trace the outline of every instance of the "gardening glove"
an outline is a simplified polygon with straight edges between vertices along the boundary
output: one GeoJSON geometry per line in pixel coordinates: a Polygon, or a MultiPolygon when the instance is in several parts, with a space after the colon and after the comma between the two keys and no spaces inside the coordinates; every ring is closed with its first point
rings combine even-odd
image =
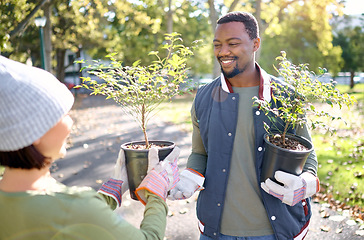
{"type": "MultiPolygon", "coordinates": [[[[113,173],[110,179],[102,185],[98,192],[111,197],[117,202],[117,207],[120,207],[122,200],[122,195],[127,191],[129,187],[126,168],[125,163],[125,154],[123,149],[120,149],[117,161],[116,162],[113,173]]],[[[148,158],[148,172],[154,168],[159,162],[158,151],[149,151],[148,158]]]]}
{"type": "Polygon", "coordinates": [[[298,176],[281,171],[276,171],[274,176],[277,181],[283,184],[282,186],[274,182],[268,178],[265,182],[261,182],[261,186],[264,191],[279,199],[284,203],[288,205],[293,206],[299,202],[311,196],[319,191],[319,179],[315,176],[309,172],[305,172],[298,176]]]}
{"type": "Polygon", "coordinates": [[[122,200],[122,196],[128,189],[128,181],[125,163],[125,154],[123,149],[121,149],[118,156],[114,169],[113,173],[110,179],[102,185],[98,192],[111,197],[117,202],[117,207],[120,207],[122,200]]]}
{"type": "MultiPolygon", "coordinates": [[[[156,166],[151,170],[143,180],[136,190],[135,193],[140,202],[141,202],[145,205],[147,202],[145,195],[146,190],[160,197],[164,200],[166,200],[167,194],[169,190],[173,189],[179,180],[177,161],[180,153],[180,149],[176,146],[171,153],[162,161],[158,162],[156,166]]],[[[151,148],[149,151],[151,152],[149,156],[158,156],[158,148],[151,148]]]]}
{"type": "Polygon", "coordinates": [[[180,180],[177,184],[175,188],[171,190],[169,194],[168,199],[173,200],[180,200],[190,198],[196,191],[204,189],[203,186],[202,188],[205,179],[203,175],[196,171],[190,168],[187,168],[181,172],[180,176],[180,180]]]}

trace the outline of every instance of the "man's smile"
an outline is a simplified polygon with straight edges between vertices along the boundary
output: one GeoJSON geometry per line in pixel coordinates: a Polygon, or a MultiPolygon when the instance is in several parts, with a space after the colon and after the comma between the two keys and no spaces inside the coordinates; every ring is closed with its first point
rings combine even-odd
{"type": "Polygon", "coordinates": [[[236,57],[234,58],[228,58],[230,59],[223,58],[225,59],[219,58],[220,63],[222,66],[222,67],[226,68],[224,67],[228,67],[234,64],[234,63],[237,58],[236,57]]]}

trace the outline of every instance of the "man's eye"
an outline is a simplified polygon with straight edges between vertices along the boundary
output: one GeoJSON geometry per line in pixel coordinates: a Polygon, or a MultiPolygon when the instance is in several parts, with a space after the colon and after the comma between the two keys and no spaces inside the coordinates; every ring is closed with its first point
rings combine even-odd
{"type": "Polygon", "coordinates": [[[239,44],[237,43],[231,43],[228,45],[233,46],[237,46],[239,44]]]}
{"type": "Polygon", "coordinates": [[[214,44],[214,48],[217,48],[222,46],[219,44],[214,44]]]}

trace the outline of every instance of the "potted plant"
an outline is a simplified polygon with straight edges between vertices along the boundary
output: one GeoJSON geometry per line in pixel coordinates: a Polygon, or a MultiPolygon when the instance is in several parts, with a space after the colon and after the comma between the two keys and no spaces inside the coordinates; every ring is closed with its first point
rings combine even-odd
{"type": "MultiPolygon", "coordinates": [[[[298,175],[302,173],[303,167],[308,156],[313,149],[312,143],[306,139],[302,137],[288,133],[289,130],[305,124],[312,129],[320,127],[332,133],[336,132],[334,128],[330,127],[327,123],[342,118],[339,116],[333,116],[328,111],[322,110],[317,110],[313,103],[320,103],[328,105],[332,107],[337,106],[340,108],[345,105],[349,107],[355,102],[355,99],[347,94],[342,94],[339,90],[335,88],[335,84],[332,80],[328,83],[320,82],[314,72],[309,71],[308,64],[293,65],[286,57],[286,53],[281,51],[281,55],[275,59],[279,61],[279,68],[274,67],[278,73],[283,82],[271,81],[272,93],[272,102],[254,97],[254,105],[259,107],[265,114],[272,124],[271,126],[264,122],[264,126],[267,132],[264,137],[265,145],[265,149],[262,170],[261,181],[265,181],[268,177],[275,181],[274,176],[275,171],[280,170],[298,175]]],[[[327,70],[319,68],[322,75],[327,70]]]]}
{"type": "Polygon", "coordinates": [[[110,65],[105,65],[97,61],[95,64],[84,67],[91,76],[95,76],[100,80],[98,81],[89,77],[82,77],[82,83],[77,87],[82,87],[91,90],[91,95],[104,95],[108,99],[112,99],[120,106],[123,111],[134,119],[139,124],[144,136],[144,141],[136,141],[122,144],[121,148],[125,151],[125,155],[130,193],[132,198],[137,200],[134,193],[135,189],[140,183],[146,174],[148,166],[148,150],[151,146],[155,146],[159,148],[159,156],[162,161],[173,149],[175,144],[169,141],[152,141],[148,139],[147,128],[148,121],[156,114],[157,107],[163,102],[177,95],[181,95],[192,90],[192,86],[189,87],[187,78],[188,74],[187,60],[193,55],[193,51],[197,46],[197,40],[193,43],[192,47],[187,47],[182,44],[183,41],[179,33],[165,34],[165,41],[162,47],[164,50],[162,54],[157,51],[150,52],[149,55],[155,56],[156,60],[149,65],[145,66],[141,65],[141,61],[139,59],[130,66],[124,66],[121,61],[114,58],[115,53],[105,56],[110,59],[110,65]],[[164,53],[165,57],[161,57],[164,53]]]}

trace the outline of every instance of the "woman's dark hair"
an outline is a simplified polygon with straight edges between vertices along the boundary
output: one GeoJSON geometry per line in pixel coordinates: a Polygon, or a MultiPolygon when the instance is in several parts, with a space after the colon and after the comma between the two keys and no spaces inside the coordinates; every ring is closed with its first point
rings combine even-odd
{"type": "Polygon", "coordinates": [[[47,165],[49,163],[48,159],[41,154],[33,145],[30,145],[30,146],[22,148],[22,149],[14,151],[4,152],[0,151],[0,165],[5,166],[12,168],[31,169],[35,168],[40,169],[47,165]]]}
{"type": "Polygon", "coordinates": [[[242,22],[244,25],[250,38],[250,39],[254,39],[258,38],[259,34],[259,29],[257,21],[255,17],[251,14],[246,12],[241,12],[237,11],[235,12],[230,12],[218,19],[217,24],[221,24],[233,22],[242,22]]]}

